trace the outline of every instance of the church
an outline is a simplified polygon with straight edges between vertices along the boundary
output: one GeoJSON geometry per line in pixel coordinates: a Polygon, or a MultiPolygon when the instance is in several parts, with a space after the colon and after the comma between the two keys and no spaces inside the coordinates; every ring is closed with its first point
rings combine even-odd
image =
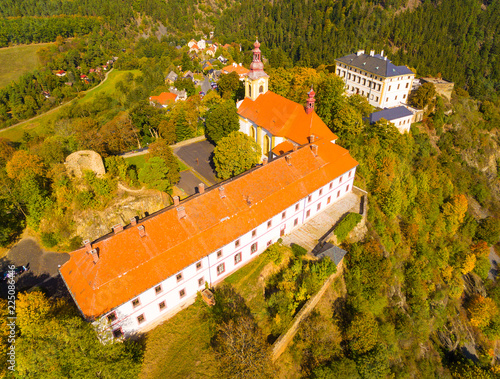
{"type": "Polygon", "coordinates": [[[338,137],[332,132],[314,111],[315,94],[312,88],[308,95],[307,103],[305,106],[294,102],[274,93],[268,89],[268,76],[265,72],[261,58],[260,43],[256,40],[253,51],[253,60],[250,66],[250,70],[245,79],[245,98],[237,104],[240,126],[240,131],[248,135],[257,142],[262,149],[262,156],[270,159],[290,151],[297,147],[309,143],[310,136],[327,140],[334,143],[338,137]]]}
{"type": "Polygon", "coordinates": [[[257,41],[250,72],[245,80],[247,95],[238,108],[242,130],[254,138],[262,147],[263,163],[242,174],[206,189],[200,184],[198,193],[182,200],[174,196],[174,204],[141,219],[134,216],[127,225],[115,225],[112,232],[93,241],[85,240],[82,247],[70,253],[70,258],[58,271],[83,317],[96,325],[104,325],[115,338],[128,337],[151,328],[172,316],[193,302],[198,292],[207,286],[212,287],[259,255],[279,239],[300,227],[351,192],[358,164],[345,149],[334,143],[336,138],[314,112],[314,93],[310,91],[308,103],[305,107],[268,91],[268,76],[264,73],[257,41]]]}

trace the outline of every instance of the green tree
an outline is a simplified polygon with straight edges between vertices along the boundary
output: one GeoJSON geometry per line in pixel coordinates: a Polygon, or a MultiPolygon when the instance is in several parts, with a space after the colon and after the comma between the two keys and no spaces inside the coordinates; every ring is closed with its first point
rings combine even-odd
{"type": "Polygon", "coordinates": [[[216,106],[211,110],[208,113],[206,117],[206,123],[205,134],[208,140],[216,144],[218,144],[220,140],[227,136],[232,132],[239,130],[239,120],[236,107],[232,100],[228,100],[216,106]]]}
{"type": "Polygon", "coordinates": [[[219,78],[218,83],[218,88],[221,93],[222,98],[227,99],[235,99],[236,93],[241,84],[240,85],[239,75],[234,71],[228,74],[222,74],[219,78]]]}
{"type": "Polygon", "coordinates": [[[261,154],[261,150],[258,144],[249,137],[243,133],[237,131],[220,140],[217,146],[214,150],[214,155],[213,159],[218,177],[225,180],[244,172],[252,167],[259,162],[261,154]]]}
{"type": "Polygon", "coordinates": [[[149,145],[149,157],[158,157],[164,160],[165,163],[169,170],[167,177],[171,185],[177,184],[180,178],[180,173],[179,175],[180,167],[179,162],[169,145],[167,140],[163,139],[159,139],[155,142],[149,145]]]}
{"type": "Polygon", "coordinates": [[[186,90],[188,96],[193,96],[196,92],[196,90],[194,84],[192,80],[188,78],[179,78],[175,81],[174,86],[179,90],[186,90]]]}
{"type": "Polygon", "coordinates": [[[430,83],[425,83],[419,87],[415,93],[411,98],[412,104],[418,108],[422,109],[431,103],[432,99],[436,96],[436,90],[434,84],[430,83]]]}
{"type": "Polygon", "coordinates": [[[500,220],[492,217],[488,217],[481,220],[477,229],[476,233],[476,237],[481,240],[488,242],[488,244],[492,245],[496,244],[499,240],[500,236],[500,220]]]}
{"type": "Polygon", "coordinates": [[[138,179],[143,183],[147,184],[149,188],[157,189],[161,191],[166,192],[171,189],[171,184],[168,178],[169,173],[169,169],[165,162],[162,158],[157,157],[153,157],[148,160],[142,169],[139,170],[138,179]]]}

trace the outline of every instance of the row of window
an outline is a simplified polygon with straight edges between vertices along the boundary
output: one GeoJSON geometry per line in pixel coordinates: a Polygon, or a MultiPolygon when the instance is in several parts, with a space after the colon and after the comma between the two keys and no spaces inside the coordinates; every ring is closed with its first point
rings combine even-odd
{"type": "MultiPolygon", "coordinates": [[[[352,68],[344,64],[338,64],[337,67],[345,68],[347,69],[368,77],[373,78],[373,76],[375,80],[383,80],[383,77],[378,78],[377,76],[374,77],[373,74],[370,74],[359,69],[359,70],[355,68],[352,68]]],[[[392,78],[389,80],[392,82],[394,78],[394,80],[402,80],[406,79],[402,76],[398,76],[400,77],[392,78]]],[[[341,70],[337,69],[337,74],[339,75],[340,71],[341,70]]],[[[410,79],[411,77],[412,76],[408,76],[407,79],[410,79]]]]}
{"type": "MultiPolygon", "coordinates": [[[[403,98],[403,100],[406,99],[406,94],[403,94],[402,100],[403,98]]],[[[387,103],[389,101],[389,97],[387,97],[386,100],[387,103]]],[[[396,94],[395,99],[396,101],[398,97],[398,96],[396,94]]]]}

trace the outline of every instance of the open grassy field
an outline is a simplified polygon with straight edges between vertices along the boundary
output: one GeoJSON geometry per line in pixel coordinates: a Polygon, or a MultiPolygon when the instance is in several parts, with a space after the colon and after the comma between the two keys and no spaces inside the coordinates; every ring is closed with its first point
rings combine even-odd
{"type": "Polygon", "coordinates": [[[145,153],[144,155],[139,155],[125,158],[125,160],[128,164],[133,165],[135,165],[138,170],[142,168],[143,168],[144,165],[146,161],[145,153]]]}
{"type": "MultiPolygon", "coordinates": [[[[22,139],[24,132],[29,132],[30,134],[43,135],[49,133],[55,121],[61,108],[56,108],[38,117],[21,123],[11,128],[7,128],[6,130],[0,130],[0,136],[11,140],[12,141],[17,142],[22,139]]],[[[85,93],[82,98],[73,100],[62,106],[65,107],[74,102],[84,103],[93,100],[98,93],[103,92],[112,96],[115,92],[115,84],[124,77],[127,72],[130,72],[135,75],[141,74],[139,70],[122,71],[114,70],[108,74],[108,78],[101,85],[90,90],[85,93]]]]}
{"type": "Polygon", "coordinates": [[[0,88],[4,87],[14,80],[18,79],[21,75],[34,69],[38,66],[39,62],[36,53],[40,48],[50,45],[50,43],[45,43],[41,44],[22,45],[4,48],[0,48],[0,88]]]}

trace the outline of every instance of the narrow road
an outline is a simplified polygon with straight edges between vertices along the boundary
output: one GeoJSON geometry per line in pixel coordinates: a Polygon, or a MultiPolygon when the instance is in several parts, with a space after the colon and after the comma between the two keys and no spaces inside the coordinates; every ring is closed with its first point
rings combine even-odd
{"type": "MultiPolygon", "coordinates": [[[[10,126],[6,128],[0,129],[0,133],[9,130],[13,128],[33,121],[43,116],[53,113],[63,107],[68,105],[78,99],[80,98],[77,96],[71,100],[56,107],[50,110],[27,120],[22,121],[16,124],[10,126]]],[[[96,86],[86,91],[80,92],[83,93],[96,89],[102,85],[107,79],[109,74],[113,71],[113,67],[105,74],[105,78],[96,86]]]]}

